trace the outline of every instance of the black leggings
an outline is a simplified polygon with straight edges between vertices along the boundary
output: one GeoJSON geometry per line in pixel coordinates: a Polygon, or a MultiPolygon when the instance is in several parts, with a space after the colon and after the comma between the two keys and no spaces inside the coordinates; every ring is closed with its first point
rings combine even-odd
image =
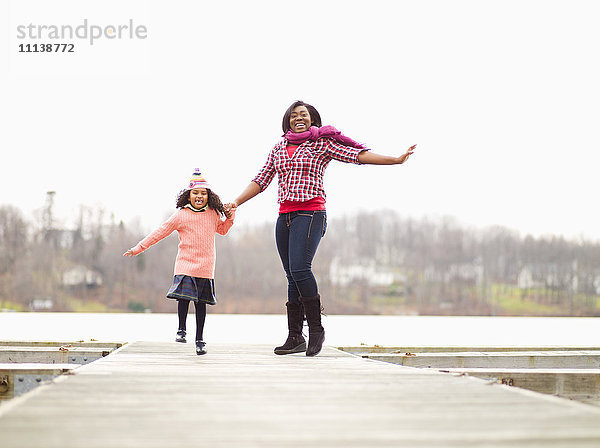
{"type": "MultiPolygon", "coordinates": [[[[203,331],[206,315],[206,303],[197,301],[199,302],[195,302],[196,330],[196,341],[199,341],[203,339],[203,331]]],[[[178,310],[179,326],[179,330],[186,330],[186,324],[189,306],[190,301],[186,300],[178,300],[178,310]]]]}

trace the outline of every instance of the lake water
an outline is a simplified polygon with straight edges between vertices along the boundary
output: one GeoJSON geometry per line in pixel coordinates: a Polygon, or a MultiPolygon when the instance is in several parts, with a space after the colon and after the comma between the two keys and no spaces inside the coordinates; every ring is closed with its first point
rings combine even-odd
{"type": "MultiPolygon", "coordinates": [[[[451,346],[456,345],[476,346],[480,345],[503,346],[600,346],[600,318],[501,317],[427,316],[354,316],[333,315],[322,317],[326,331],[326,345],[341,346],[369,344],[400,346],[427,345],[451,346]]],[[[52,340],[63,341],[96,339],[106,341],[173,341],[177,328],[177,314],[142,314],[130,313],[116,314],[4,312],[0,314],[0,340],[52,340]]],[[[278,345],[284,342],[287,332],[286,315],[244,315],[208,314],[203,338],[209,343],[233,343],[278,345]]],[[[193,340],[194,330],[193,311],[190,311],[188,323],[189,339],[193,340]]]]}

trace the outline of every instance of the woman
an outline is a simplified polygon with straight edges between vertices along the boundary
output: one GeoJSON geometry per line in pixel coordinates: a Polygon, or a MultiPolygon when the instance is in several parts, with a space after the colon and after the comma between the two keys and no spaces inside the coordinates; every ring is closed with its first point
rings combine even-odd
{"type": "Polygon", "coordinates": [[[332,159],[348,163],[386,165],[403,164],[413,152],[416,144],[399,157],[384,156],[370,152],[366,147],[343,135],[331,126],[322,126],[320,115],[314,107],[302,101],[296,101],[285,112],[282,123],[284,138],[270,152],[266,162],[256,177],[232,203],[226,205],[226,209],[235,209],[267,188],[276,173],[278,177],[278,192],[279,214],[276,225],[276,244],[288,282],[287,316],[289,333],[286,342],[274,350],[276,354],[287,354],[307,351],[305,356],[316,356],[321,350],[326,335],[321,322],[321,303],[316,280],[311,269],[312,262],[320,241],[326,230],[325,193],[323,187],[324,170],[332,159]],[[309,328],[308,348],[302,333],[304,314],[309,328]]]}

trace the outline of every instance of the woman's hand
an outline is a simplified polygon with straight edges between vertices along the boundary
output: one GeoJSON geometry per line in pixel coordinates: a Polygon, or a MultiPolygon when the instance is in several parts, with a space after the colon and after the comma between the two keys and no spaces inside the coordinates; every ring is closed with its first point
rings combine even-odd
{"type": "Polygon", "coordinates": [[[358,159],[359,163],[363,164],[384,165],[388,165],[403,164],[413,153],[417,145],[413,145],[401,156],[397,157],[382,155],[367,150],[359,152],[358,159]]]}
{"type": "Polygon", "coordinates": [[[397,158],[397,164],[402,164],[413,154],[416,147],[416,143],[415,145],[411,146],[404,154],[397,158]]]}
{"type": "Polygon", "coordinates": [[[123,255],[124,256],[129,257],[133,257],[135,256],[132,249],[130,249],[126,251],[123,255]]]}

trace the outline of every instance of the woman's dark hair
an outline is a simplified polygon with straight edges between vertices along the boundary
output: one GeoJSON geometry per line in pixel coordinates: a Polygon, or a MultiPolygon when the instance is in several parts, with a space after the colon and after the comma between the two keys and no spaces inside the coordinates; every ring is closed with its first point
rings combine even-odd
{"type": "Polygon", "coordinates": [[[284,135],[290,130],[290,119],[293,109],[299,106],[305,106],[309,112],[313,126],[320,127],[322,126],[320,114],[315,107],[300,100],[293,103],[286,111],[283,117],[282,123],[282,127],[284,135]]]}
{"type": "MultiPolygon", "coordinates": [[[[224,215],[225,213],[224,207],[218,195],[211,190],[212,189],[207,189],[208,197],[208,207],[214,210],[221,215],[224,215]]],[[[188,189],[180,191],[178,195],[176,201],[176,208],[183,208],[189,203],[190,195],[191,190],[188,189]]]]}

